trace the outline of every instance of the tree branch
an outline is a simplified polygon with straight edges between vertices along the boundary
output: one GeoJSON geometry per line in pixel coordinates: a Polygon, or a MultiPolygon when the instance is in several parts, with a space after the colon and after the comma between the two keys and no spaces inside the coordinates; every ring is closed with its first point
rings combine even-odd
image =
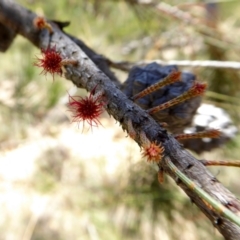
{"type": "MultiPolygon", "coordinates": [[[[155,141],[162,144],[165,149],[165,154],[177,168],[212,197],[217,200],[234,213],[239,213],[240,209],[240,203],[233,194],[226,189],[203,165],[181,146],[171,134],[168,134],[166,130],[142,109],[130,100],[118,89],[113,81],[101,71],[78,45],[71,39],[55,24],[51,22],[53,33],[51,36],[47,30],[38,30],[33,26],[33,21],[36,16],[33,12],[29,11],[10,0],[0,0],[0,23],[15,32],[22,35],[39,48],[45,48],[50,45],[55,46],[57,51],[61,52],[61,55],[78,61],[78,66],[70,66],[66,67],[65,77],[70,80],[78,87],[83,87],[90,91],[97,86],[98,91],[103,91],[107,100],[106,111],[121,123],[123,129],[127,131],[127,123],[131,119],[136,136],[136,142],[141,145],[139,134],[143,131],[151,141],[155,141]]],[[[190,198],[201,210],[226,239],[233,240],[239,239],[240,233],[240,228],[217,212],[207,206],[202,198],[197,195],[193,190],[188,188],[183,182],[179,181],[164,159],[160,163],[161,168],[172,177],[174,178],[177,183],[186,193],[190,198]]]]}
{"type": "Polygon", "coordinates": [[[114,68],[124,71],[130,71],[130,69],[134,66],[140,66],[155,62],[162,65],[175,65],[183,67],[188,67],[197,68],[201,67],[208,68],[214,68],[233,69],[240,69],[240,62],[232,61],[223,61],[203,60],[193,60],[195,61],[187,60],[172,60],[166,61],[158,59],[152,60],[148,60],[136,62],[126,62],[128,61],[118,62],[112,61],[108,58],[109,65],[114,68]]]}

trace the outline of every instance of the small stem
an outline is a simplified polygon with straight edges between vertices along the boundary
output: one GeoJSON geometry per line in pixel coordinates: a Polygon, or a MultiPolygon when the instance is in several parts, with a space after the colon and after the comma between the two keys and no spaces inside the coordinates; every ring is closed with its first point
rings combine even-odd
{"type": "Polygon", "coordinates": [[[201,131],[203,132],[189,133],[177,134],[173,136],[178,140],[190,139],[205,138],[219,138],[221,134],[221,133],[219,130],[215,129],[209,129],[211,130],[201,131]]]}
{"type": "Polygon", "coordinates": [[[156,83],[150,86],[139,93],[137,94],[132,97],[132,100],[136,100],[150,94],[151,93],[165,86],[173,83],[179,81],[181,76],[181,72],[177,71],[173,71],[173,72],[169,74],[169,75],[164,78],[160,80],[156,83]]]}
{"type": "Polygon", "coordinates": [[[72,65],[77,66],[78,65],[78,61],[74,59],[63,59],[60,64],[63,66],[68,65],[72,65]]]}
{"type": "Polygon", "coordinates": [[[127,121],[128,134],[132,139],[136,139],[136,132],[133,127],[132,121],[133,120],[129,119],[127,121]]]}
{"type": "Polygon", "coordinates": [[[205,166],[221,166],[236,167],[240,167],[240,161],[228,160],[230,161],[224,160],[198,160],[205,166]]]}
{"type": "Polygon", "coordinates": [[[46,22],[45,28],[49,31],[50,34],[54,33],[53,32],[53,30],[50,24],[46,22]]]}
{"type": "Polygon", "coordinates": [[[165,160],[167,165],[175,176],[177,176],[187,187],[193,191],[198,194],[198,196],[202,199],[205,204],[206,202],[206,206],[211,207],[211,210],[216,210],[214,211],[221,215],[228,219],[237,225],[240,226],[240,218],[227,208],[219,202],[213,198],[207,193],[200,188],[177,168],[172,162],[169,157],[166,157],[165,160]]]}
{"type": "Polygon", "coordinates": [[[181,95],[169,101],[158,106],[152,108],[146,111],[150,114],[153,114],[159,111],[161,111],[167,108],[169,108],[173,106],[178,104],[187,100],[203,94],[207,86],[207,84],[206,83],[202,83],[196,82],[189,90],[185,92],[181,95]]]}
{"type": "Polygon", "coordinates": [[[159,168],[158,175],[158,181],[161,185],[164,181],[164,172],[162,168],[159,168]]]}

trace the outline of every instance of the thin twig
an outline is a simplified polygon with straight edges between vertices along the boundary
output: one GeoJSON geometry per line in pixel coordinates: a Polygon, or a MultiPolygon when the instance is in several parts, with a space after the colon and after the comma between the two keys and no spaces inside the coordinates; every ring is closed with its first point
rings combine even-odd
{"type": "Polygon", "coordinates": [[[180,21],[186,24],[194,27],[194,30],[198,31],[202,36],[205,40],[207,42],[209,42],[221,48],[228,49],[231,44],[231,48],[239,49],[239,46],[227,39],[223,39],[222,35],[214,28],[209,26],[207,22],[204,20],[194,17],[189,13],[180,9],[176,6],[173,6],[164,2],[156,3],[153,1],[149,0],[147,1],[137,1],[138,5],[142,5],[145,7],[151,8],[157,11],[162,17],[162,13],[163,14],[170,17],[172,19],[176,19],[174,20],[180,21]]]}
{"type": "Polygon", "coordinates": [[[234,160],[198,160],[205,166],[221,166],[236,167],[240,167],[240,161],[234,160]]]}
{"type": "Polygon", "coordinates": [[[167,164],[171,170],[173,174],[183,182],[187,187],[193,191],[197,192],[200,197],[206,202],[207,207],[211,208],[209,209],[215,211],[221,215],[227,218],[235,223],[239,226],[240,226],[240,218],[236,215],[234,214],[230,211],[224,206],[220,203],[214,199],[208,194],[199,187],[192,181],[188,178],[180,171],[177,168],[171,161],[169,157],[166,157],[165,160],[167,164]]]}
{"type": "Polygon", "coordinates": [[[146,65],[150,63],[155,62],[162,65],[176,65],[182,67],[189,67],[196,68],[200,67],[209,68],[214,68],[233,69],[239,69],[240,71],[240,62],[234,61],[219,61],[199,60],[192,61],[190,60],[171,60],[167,61],[158,59],[152,60],[148,60],[136,62],[135,63],[131,62],[123,61],[125,62],[114,62],[108,59],[108,63],[109,63],[111,67],[124,71],[130,71],[131,68],[135,66],[141,66],[146,65]]]}

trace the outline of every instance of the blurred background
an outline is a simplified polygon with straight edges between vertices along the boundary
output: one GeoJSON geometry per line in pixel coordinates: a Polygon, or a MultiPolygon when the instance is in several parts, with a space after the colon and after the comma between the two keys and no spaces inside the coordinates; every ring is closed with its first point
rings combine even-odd
{"type": "MultiPolygon", "coordinates": [[[[83,240],[122,239],[182,240],[223,239],[207,219],[175,184],[172,179],[165,176],[165,181],[161,186],[157,180],[157,167],[142,160],[139,146],[128,138],[119,125],[105,113],[100,120],[102,125],[92,131],[87,128],[83,131],[81,124],[71,123],[71,115],[66,106],[68,99],[67,92],[83,96],[87,95],[86,90],[78,90],[65,78],[40,75],[42,70],[33,66],[36,57],[40,57],[40,51],[19,35],[6,53],[0,53],[1,72],[0,83],[0,204],[1,211],[0,222],[0,239],[4,240],[79,239],[83,240]]],[[[92,49],[114,61],[137,61],[160,59],[165,61],[172,60],[203,60],[240,61],[240,21],[239,16],[240,6],[238,1],[184,1],[170,0],[166,3],[176,7],[186,13],[178,18],[167,8],[156,8],[135,3],[137,1],[77,0],[41,1],[34,0],[17,0],[24,6],[49,19],[72,22],[65,31],[81,39],[92,49]]],[[[235,126],[239,128],[239,117],[240,75],[238,70],[203,67],[180,67],[180,69],[190,71],[196,74],[200,80],[208,82],[209,88],[203,101],[225,109],[231,117],[235,126]]],[[[196,156],[202,159],[226,160],[227,159],[240,160],[240,139],[239,135],[222,147],[196,156]]],[[[240,197],[240,187],[238,178],[240,169],[223,167],[211,167],[210,171],[229,189],[237,196],[240,197]]],[[[124,82],[128,73],[113,68],[117,77],[124,82]]]]}

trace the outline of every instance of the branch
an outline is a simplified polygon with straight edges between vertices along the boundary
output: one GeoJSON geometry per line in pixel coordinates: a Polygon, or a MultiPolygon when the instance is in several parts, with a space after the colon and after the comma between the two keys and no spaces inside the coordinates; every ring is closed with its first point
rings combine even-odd
{"type": "Polygon", "coordinates": [[[211,209],[213,207],[214,207],[216,211],[230,220],[239,225],[240,225],[240,218],[236,217],[238,216],[234,214],[226,208],[221,205],[223,204],[221,204],[214,199],[212,198],[204,191],[199,187],[192,181],[187,178],[186,177],[182,172],[178,170],[168,157],[166,157],[166,162],[171,171],[187,186],[190,188],[188,189],[194,189],[202,199],[206,201],[205,203],[207,207],[211,209]]]}
{"type": "Polygon", "coordinates": [[[167,163],[165,159],[170,159],[180,172],[184,173],[189,178],[198,186],[212,197],[234,213],[239,213],[240,209],[240,203],[233,194],[223,187],[221,183],[206,169],[204,165],[197,160],[179,144],[175,138],[164,129],[150,116],[142,109],[126,97],[116,86],[93,62],[79,46],[72,40],[53,22],[49,22],[52,26],[54,32],[50,35],[47,30],[36,30],[33,25],[33,21],[36,16],[33,12],[29,11],[10,0],[0,0],[0,23],[26,38],[36,46],[45,49],[49,46],[55,46],[57,51],[69,58],[77,60],[79,64],[76,66],[70,66],[66,67],[65,77],[70,80],[78,87],[83,87],[89,91],[98,86],[99,91],[103,91],[107,100],[106,111],[121,123],[123,129],[127,130],[128,122],[131,121],[133,128],[136,133],[136,142],[141,145],[140,137],[140,133],[144,132],[150,141],[160,143],[165,147],[165,157],[160,164],[160,167],[177,181],[179,185],[208,218],[226,239],[239,239],[240,233],[240,228],[226,218],[220,213],[206,206],[205,201],[198,194],[188,187],[182,182],[177,180],[176,176],[167,163]]]}
{"type": "Polygon", "coordinates": [[[236,160],[199,160],[203,165],[208,166],[221,166],[236,167],[240,167],[240,161],[236,160]]]}
{"type": "Polygon", "coordinates": [[[124,71],[130,71],[131,68],[135,66],[140,66],[155,62],[162,65],[175,65],[185,67],[195,67],[214,68],[233,69],[240,69],[240,62],[232,61],[224,61],[198,60],[190,61],[192,60],[172,60],[166,61],[158,59],[154,60],[150,60],[140,61],[135,63],[126,61],[122,62],[110,61],[112,60],[108,59],[108,62],[111,67],[124,71]]]}

